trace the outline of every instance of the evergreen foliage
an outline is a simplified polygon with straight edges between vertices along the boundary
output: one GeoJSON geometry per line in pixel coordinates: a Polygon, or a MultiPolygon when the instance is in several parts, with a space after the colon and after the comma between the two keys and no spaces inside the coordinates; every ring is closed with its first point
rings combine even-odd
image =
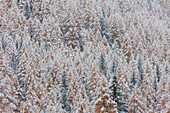
{"type": "Polygon", "coordinates": [[[131,83],[133,87],[135,86],[136,82],[137,82],[135,77],[135,73],[133,72],[130,83],[131,83]]]}
{"type": "Polygon", "coordinates": [[[137,56],[137,51],[135,50],[134,56],[134,60],[136,60],[137,56]]]}
{"type": "Polygon", "coordinates": [[[115,72],[114,74],[113,72],[113,77],[111,85],[109,88],[110,89],[112,93],[112,97],[113,99],[117,104],[117,109],[119,113],[126,112],[128,112],[128,106],[124,99],[125,97],[125,95],[121,89],[121,86],[118,81],[118,77],[115,72]]]}
{"type": "Polygon", "coordinates": [[[7,42],[5,42],[3,36],[1,42],[2,40],[2,47],[4,51],[4,54],[6,52],[7,42]]]}
{"type": "Polygon", "coordinates": [[[67,92],[69,85],[68,84],[67,77],[65,73],[65,70],[62,76],[61,83],[61,90],[62,96],[61,94],[61,99],[62,105],[63,103],[62,109],[64,109],[69,112],[71,112],[71,107],[69,103],[68,102],[67,92]]]}
{"type": "Polygon", "coordinates": [[[115,61],[114,59],[112,65],[111,69],[111,73],[114,73],[112,74],[116,73],[117,67],[117,63],[116,65],[115,61]]]}
{"type": "Polygon", "coordinates": [[[18,69],[18,66],[20,62],[20,56],[21,58],[20,54],[21,56],[21,52],[17,53],[16,55],[14,54],[10,57],[12,57],[10,63],[9,61],[9,65],[13,70],[15,75],[18,69]]]}
{"type": "Polygon", "coordinates": [[[169,71],[168,70],[168,66],[166,64],[165,71],[166,75],[169,71]]]}
{"type": "Polygon", "coordinates": [[[149,9],[148,7],[149,11],[152,11],[152,7],[151,0],[148,0],[148,5],[149,9]]]}
{"type": "Polygon", "coordinates": [[[137,81],[136,80],[134,70],[130,79],[130,87],[129,85],[130,89],[130,93],[131,93],[137,81]]]}
{"type": "Polygon", "coordinates": [[[105,17],[105,12],[103,8],[102,9],[102,16],[99,21],[101,29],[100,32],[102,37],[106,36],[104,37],[106,38],[109,45],[110,47],[111,45],[111,44],[109,40],[110,36],[109,37],[109,32],[107,28],[105,17]]]}
{"type": "Polygon", "coordinates": [[[154,77],[153,88],[156,93],[157,91],[157,83],[155,75],[154,77]]]}
{"type": "Polygon", "coordinates": [[[137,64],[138,72],[139,76],[138,87],[140,87],[143,81],[144,77],[143,68],[142,70],[142,65],[141,56],[139,56],[138,61],[138,66],[137,64]]]}
{"type": "Polygon", "coordinates": [[[0,113],[12,113],[16,112],[25,113],[64,113],[68,112],[73,113],[114,113],[118,112],[141,113],[169,113],[169,81],[169,57],[169,16],[168,0],[90,0],[0,0],[0,113]]]}
{"type": "Polygon", "coordinates": [[[28,73],[26,71],[28,63],[27,62],[28,59],[26,55],[25,54],[27,53],[24,53],[21,57],[21,61],[17,68],[18,69],[16,74],[17,76],[18,83],[20,87],[21,93],[22,98],[20,99],[24,102],[28,101],[27,100],[26,96],[27,96],[28,91],[28,87],[26,79],[28,75],[28,73]]]}
{"type": "Polygon", "coordinates": [[[156,72],[157,82],[161,81],[160,80],[160,73],[159,68],[157,63],[156,68],[156,72]]]}
{"type": "Polygon", "coordinates": [[[103,73],[106,78],[107,72],[107,65],[105,61],[104,55],[102,54],[101,53],[99,65],[100,69],[100,72],[103,73]]]}
{"type": "Polygon", "coordinates": [[[31,17],[31,12],[29,11],[30,9],[29,10],[29,5],[26,1],[25,9],[25,13],[24,16],[25,16],[27,20],[31,17]]]}
{"type": "Polygon", "coordinates": [[[50,48],[46,40],[45,43],[44,48],[46,51],[50,50],[50,48]]]}

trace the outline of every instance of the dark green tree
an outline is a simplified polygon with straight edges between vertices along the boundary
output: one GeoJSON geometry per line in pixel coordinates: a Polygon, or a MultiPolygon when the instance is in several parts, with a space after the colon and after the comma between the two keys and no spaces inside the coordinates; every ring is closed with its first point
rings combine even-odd
{"type": "Polygon", "coordinates": [[[131,93],[137,81],[136,80],[134,70],[133,73],[130,79],[130,87],[129,85],[130,89],[130,93],[131,93]]]}
{"type": "Polygon", "coordinates": [[[166,64],[165,71],[166,75],[168,72],[168,66],[166,64]]]}
{"type": "Polygon", "coordinates": [[[143,70],[142,67],[141,56],[139,56],[137,68],[138,68],[139,78],[140,76],[138,83],[138,87],[140,87],[143,82],[144,76],[143,70]]]}
{"type": "Polygon", "coordinates": [[[1,42],[2,40],[2,47],[4,51],[4,54],[6,52],[7,42],[5,42],[3,36],[1,42]]]}
{"type": "Polygon", "coordinates": [[[9,67],[10,66],[14,71],[14,73],[15,75],[18,69],[17,65],[18,66],[19,65],[21,56],[22,55],[22,51],[21,51],[23,47],[23,42],[24,38],[25,37],[21,36],[21,40],[20,41],[16,41],[15,45],[17,52],[12,54],[10,57],[9,67]]]}
{"type": "Polygon", "coordinates": [[[103,8],[101,9],[102,11],[103,16],[101,17],[99,21],[101,29],[100,32],[102,37],[104,37],[105,36],[110,47],[111,45],[109,41],[109,36],[110,38],[109,34],[106,23],[105,16],[105,12],[103,8]]]}
{"type": "Polygon", "coordinates": [[[62,109],[66,110],[67,112],[71,112],[71,107],[69,103],[68,104],[67,92],[69,85],[68,84],[67,77],[65,73],[65,70],[62,76],[61,83],[61,93],[62,93],[61,97],[62,95],[61,99],[62,105],[63,103],[62,109]]]}
{"type": "Polygon", "coordinates": [[[107,73],[107,65],[105,61],[105,59],[103,54],[101,54],[100,63],[99,61],[100,72],[104,74],[107,79],[109,79],[106,77],[107,73]]]}
{"type": "Polygon", "coordinates": [[[23,37],[21,37],[21,41],[19,43],[18,41],[17,39],[15,46],[16,44],[16,49],[20,52],[23,46],[23,37]]]}
{"type": "Polygon", "coordinates": [[[137,51],[135,50],[134,56],[134,60],[136,60],[137,56],[137,51]]]}
{"type": "Polygon", "coordinates": [[[50,50],[50,48],[46,40],[45,43],[44,48],[46,51],[50,50]]]}
{"type": "Polygon", "coordinates": [[[111,73],[112,71],[113,75],[111,86],[108,88],[111,90],[112,94],[111,97],[112,95],[113,100],[117,103],[117,107],[118,113],[128,112],[128,108],[127,104],[124,100],[125,95],[121,89],[121,86],[118,81],[118,76],[116,74],[116,64],[113,60],[113,65],[111,71],[112,69],[111,73]]]}
{"type": "Polygon", "coordinates": [[[158,63],[156,66],[156,70],[157,82],[161,81],[160,80],[160,73],[158,63]]]}
{"type": "Polygon", "coordinates": [[[31,17],[31,14],[29,5],[26,1],[25,9],[25,13],[24,16],[25,16],[27,20],[31,17]]]}
{"type": "Polygon", "coordinates": [[[135,73],[133,72],[130,83],[134,86],[132,87],[134,87],[137,81],[136,81],[135,77],[135,73]]]}
{"type": "MultiPolygon", "coordinates": [[[[157,78],[158,77],[154,76],[153,88],[155,92],[156,95],[157,90],[157,79],[156,81],[157,78]]],[[[156,109],[157,105],[157,100],[156,96],[153,98],[153,102],[152,104],[154,111],[156,109]]]]}
{"type": "Polygon", "coordinates": [[[156,93],[157,91],[157,84],[156,77],[154,77],[153,88],[156,93]]]}
{"type": "Polygon", "coordinates": [[[112,65],[111,69],[111,73],[116,73],[117,66],[115,62],[115,61],[114,59],[112,65]]]}

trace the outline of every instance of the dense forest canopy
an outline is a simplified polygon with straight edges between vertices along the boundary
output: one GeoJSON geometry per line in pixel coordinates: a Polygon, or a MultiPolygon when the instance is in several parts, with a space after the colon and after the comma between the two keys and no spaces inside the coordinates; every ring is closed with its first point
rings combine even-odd
{"type": "Polygon", "coordinates": [[[0,0],[0,112],[4,113],[6,112],[15,113],[19,112],[24,113],[112,113],[169,113],[170,99],[169,67],[170,29],[170,1],[166,0],[0,0]]]}

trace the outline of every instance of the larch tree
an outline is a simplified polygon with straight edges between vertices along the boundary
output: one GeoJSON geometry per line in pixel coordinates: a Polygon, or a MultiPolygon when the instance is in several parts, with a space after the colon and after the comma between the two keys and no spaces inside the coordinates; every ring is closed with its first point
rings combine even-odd
{"type": "Polygon", "coordinates": [[[158,102],[154,101],[157,99],[153,88],[152,85],[152,81],[149,79],[152,77],[146,76],[145,77],[143,83],[141,86],[141,87],[143,91],[143,100],[145,101],[144,104],[146,105],[148,113],[149,112],[150,113],[154,113],[156,108],[156,103],[158,102]]]}
{"type": "Polygon", "coordinates": [[[103,77],[101,77],[101,80],[99,82],[99,87],[100,85],[97,97],[95,100],[95,105],[94,103],[95,111],[96,113],[100,112],[101,113],[109,112],[116,113],[117,111],[117,106],[116,102],[112,99],[111,92],[108,87],[106,83],[106,79],[103,77]]]}
{"type": "Polygon", "coordinates": [[[26,67],[27,67],[26,70],[26,72],[28,76],[25,77],[25,81],[27,81],[27,87],[29,88],[27,92],[26,91],[27,96],[26,94],[27,101],[25,102],[23,108],[22,106],[23,112],[38,112],[38,103],[39,99],[36,94],[37,88],[36,90],[39,81],[36,77],[35,73],[33,72],[35,71],[33,63],[30,58],[29,61],[26,67]]]}
{"type": "Polygon", "coordinates": [[[69,76],[69,82],[68,80],[69,84],[68,95],[68,102],[73,106],[74,105],[74,101],[75,97],[77,94],[79,88],[79,84],[76,80],[75,82],[75,78],[73,77],[79,78],[73,75],[75,75],[75,73],[73,74],[72,72],[68,74],[69,76]]]}
{"type": "Polygon", "coordinates": [[[170,112],[169,107],[169,80],[169,61],[168,57],[169,47],[169,16],[168,0],[94,0],[0,0],[0,112],[55,112],[63,113],[70,112],[121,112],[143,113],[148,112],[153,113],[162,112],[170,112]],[[63,70],[68,74],[63,76],[63,70]],[[113,58],[115,60],[112,65],[113,58]],[[129,107],[126,106],[128,102],[129,107]],[[108,87],[110,85],[110,91],[108,87]]]}
{"type": "Polygon", "coordinates": [[[129,106],[128,111],[131,113],[136,113],[137,112],[142,113],[147,112],[147,106],[146,106],[144,101],[142,95],[141,91],[137,88],[137,85],[135,85],[131,96],[129,99],[129,106]]]}
{"type": "Polygon", "coordinates": [[[89,74],[91,75],[86,77],[88,78],[87,79],[85,83],[85,87],[87,95],[89,98],[89,102],[93,103],[91,104],[95,103],[93,102],[97,95],[98,85],[97,84],[99,79],[99,75],[101,75],[97,70],[93,69],[91,69],[93,70],[88,73],[89,74]]]}
{"type": "Polygon", "coordinates": [[[125,60],[126,59],[128,63],[130,62],[132,55],[132,47],[131,40],[129,34],[126,33],[123,38],[124,38],[122,45],[122,55],[123,53],[122,58],[123,56],[125,60]]]}
{"type": "Polygon", "coordinates": [[[118,27],[118,22],[117,24],[116,18],[113,18],[113,19],[110,30],[109,35],[110,33],[110,37],[109,41],[112,45],[112,49],[120,49],[121,47],[121,41],[120,43],[121,39],[120,41],[121,38],[120,31],[118,27]]]}
{"type": "MultiPolygon", "coordinates": [[[[17,87],[20,85],[16,85],[17,81],[17,78],[13,75],[12,70],[5,62],[5,57],[6,55],[4,53],[2,48],[0,47],[0,104],[1,102],[0,107],[0,112],[15,112],[15,110],[18,111],[18,106],[19,100],[17,98],[17,93],[16,95],[17,87]]],[[[1,46],[1,43],[0,45],[1,46]]]]}
{"type": "Polygon", "coordinates": [[[74,103],[72,112],[79,113],[94,112],[94,111],[91,104],[88,99],[88,97],[86,93],[86,92],[85,88],[82,84],[80,88],[79,88],[74,100],[74,103]]]}
{"type": "MultiPolygon", "coordinates": [[[[0,93],[1,91],[0,95],[1,93],[0,100],[1,104],[0,105],[0,111],[3,112],[20,112],[21,110],[20,106],[20,102],[18,98],[21,96],[21,92],[21,91],[18,90],[19,86],[20,85],[16,83],[18,82],[16,77],[12,75],[14,74],[10,73],[12,74],[9,73],[10,68],[8,68],[8,73],[3,75],[5,76],[3,77],[1,77],[0,83],[1,81],[1,86],[0,86],[1,88],[0,93]],[[16,92],[20,92],[20,93],[17,94],[16,92]]],[[[11,71],[12,73],[12,70],[11,71]]]]}

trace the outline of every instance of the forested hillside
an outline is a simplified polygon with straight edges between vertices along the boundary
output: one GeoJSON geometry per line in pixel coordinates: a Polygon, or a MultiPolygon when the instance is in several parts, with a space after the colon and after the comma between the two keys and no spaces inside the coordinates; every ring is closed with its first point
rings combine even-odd
{"type": "Polygon", "coordinates": [[[169,71],[170,55],[170,0],[0,0],[0,113],[170,113],[170,75],[169,71]]]}

